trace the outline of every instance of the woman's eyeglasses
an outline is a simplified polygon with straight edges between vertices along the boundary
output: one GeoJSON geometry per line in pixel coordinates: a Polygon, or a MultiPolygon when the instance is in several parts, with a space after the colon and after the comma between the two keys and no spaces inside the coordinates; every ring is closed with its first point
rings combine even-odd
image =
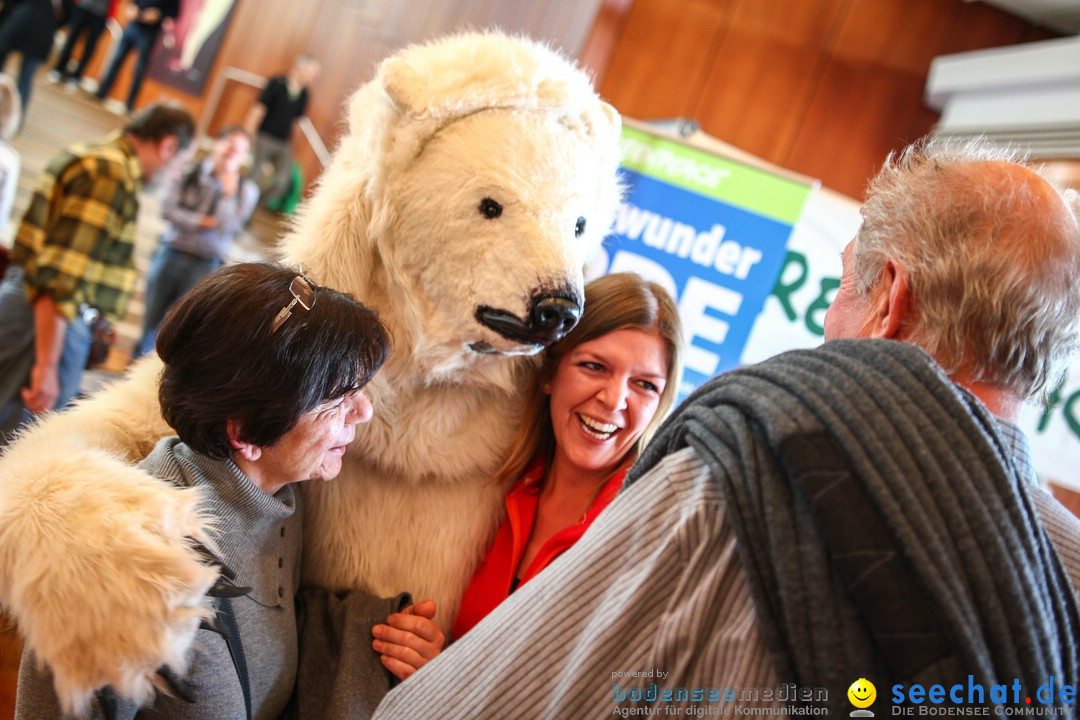
{"type": "Polygon", "coordinates": [[[292,314],[292,308],[298,303],[306,310],[310,312],[316,301],[314,287],[302,276],[298,275],[290,282],[289,291],[293,297],[292,301],[282,308],[274,319],[271,329],[271,334],[275,333],[280,327],[292,314]]]}

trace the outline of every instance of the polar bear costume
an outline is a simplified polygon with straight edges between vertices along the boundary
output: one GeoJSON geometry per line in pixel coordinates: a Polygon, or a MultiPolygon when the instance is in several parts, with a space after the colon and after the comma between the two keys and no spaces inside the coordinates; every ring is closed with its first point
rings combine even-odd
{"type": "MultiPolygon", "coordinates": [[[[381,63],[374,79],[354,93],[348,107],[349,129],[283,245],[285,259],[324,285],[346,291],[377,310],[393,336],[393,355],[365,391],[376,409],[373,421],[359,428],[336,481],[303,484],[305,504],[304,572],[306,582],[333,589],[362,588],[384,596],[402,591],[437,599],[440,623],[446,628],[500,518],[503,489],[491,481],[518,424],[523,392],[534,380],[536,353],[571,328],[583,302],[582,266],[599,247],[618,206],[619,117],[596,94],[587,75],[553,50],[528,40],[494,33],[467,33],[404,49],[381,63]]],[[[199,563],[189,539],[211,542],[210,519],[200,515],[197,495],[164,485],[133,467],[169,429],[160,416],[156,392],[159,359],[146,359],[104,392],[31,428],[0,460],[0,599],[18,623],[29,648],[52,669],[64,708],[85,708],[94,689],[109,683],[122,695],[141,701],[152,694],[156,668],[165,662],[183,673],[185,653],[208,606],[204,594],[218,572],[199,563]]]]}

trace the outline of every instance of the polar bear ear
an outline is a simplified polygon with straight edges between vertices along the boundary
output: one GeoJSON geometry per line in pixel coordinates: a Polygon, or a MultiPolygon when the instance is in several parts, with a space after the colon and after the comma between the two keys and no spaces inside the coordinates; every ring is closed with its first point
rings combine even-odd
{"type": "Polygon", "coordinates": [[[596,120],[601,127],[593,127],[594,135],[600,135],[613,134],[617,137],[621,132],[621,116],[617,110],[609,103],[601,101],[599,104],[601,117],[596,120]]]}
{"type": "Polygon", "coordinates": [[[417,114],[423,111],[426,103],[425,99],[428,93],[428,84],[425,77],[403,59],[396,57],[392,57],[384,61],[382,69],[383,75],[383,86],[387,94],[398,110],[406,113],[417,114]]]}

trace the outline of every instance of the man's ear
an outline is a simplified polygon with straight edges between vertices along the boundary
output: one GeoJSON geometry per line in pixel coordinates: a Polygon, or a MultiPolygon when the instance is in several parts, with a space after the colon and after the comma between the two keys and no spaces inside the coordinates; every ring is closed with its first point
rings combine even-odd
{"type": "Polygon", "coordinates": [[[891,261],[887,261],[883,269],[881,276],[872,296],[872,312],[868,333],[869,337],[887,339],[899,339],[899,335],[905,319],[910,311],[910,295],[905,269],[891,261]]]}
{"type": "Polygon", "coordinates": [[[230,443],[240,456],[246,460],[254,462],[261,456],[261,447],[240,439],[239,434],[239,424],[233,419],[226,420],[226,431],[230,443]]]}
{"type": "Polygon", "coordinates": [[[161,159],[166,162],[170,160],[180,152],[180,147],[179,138],[173,135],[167,135],[158,142],[158,153],[161,159]]]}

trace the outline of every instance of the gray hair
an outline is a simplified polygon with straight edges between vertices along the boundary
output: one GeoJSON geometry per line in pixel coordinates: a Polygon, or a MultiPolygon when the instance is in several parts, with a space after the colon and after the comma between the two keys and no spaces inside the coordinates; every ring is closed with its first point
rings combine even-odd
{"type": "Polygon", "coordinates": [[[858,294],[867,298],[889,260],[904,268],[914,303],[914,321],[906,338],[929,352],[950,375],[963,371],[970,380],[1004,388],[1025,399],[1051,391],[1059,381],[1067,360],[1080,346],[1080,201],[1075,190],[1060,190],[1051,183],[1019,182],[1015,173],[989,171],[984,163],[1009,163],[1038,173],[1021,153],[980,140],[933,140],[923,140],[890,155],[870,186],[862,209],[863,223],[853,250],[853,277],[858,294]],[[1065,212],[1047,211],[1046,191],[1057,195],[1065,212]]]}

